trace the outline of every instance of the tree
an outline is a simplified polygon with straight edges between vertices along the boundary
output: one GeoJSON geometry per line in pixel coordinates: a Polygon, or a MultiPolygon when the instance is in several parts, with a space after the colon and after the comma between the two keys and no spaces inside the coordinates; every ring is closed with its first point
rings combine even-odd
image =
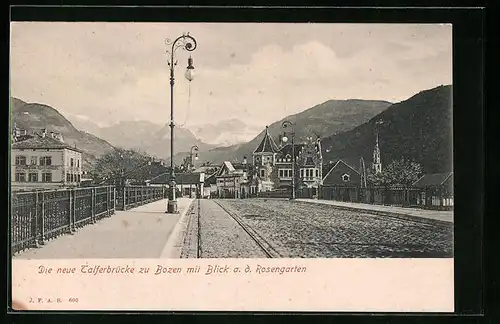
{"type": "Polygon", "coordinates": [[[154,161],[153,157],[135,150],[128,150],[117,148],[100,157],[96,161],[91,172],[92,176],[98,182],[106,182],[110,184],[123,185],[122,180],[133,179],[137,181],[145,181],[149,176],[149,162],[154,161]]]}
{"type": "Polygon", "coordinates": [[[372,184],[382,186],[409,186],[413,184],[423,173],[422,168],[420,164],[412,160],[401,158],[401,159],[392,161],[381,173],[377,174],[369,174],[368,179],[372,184]]]}

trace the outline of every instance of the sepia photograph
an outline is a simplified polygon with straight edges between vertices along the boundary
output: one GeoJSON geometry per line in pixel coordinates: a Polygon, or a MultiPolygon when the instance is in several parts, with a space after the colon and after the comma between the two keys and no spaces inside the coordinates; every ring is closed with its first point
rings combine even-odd
{"type": "Polygon", "coordinates": [[[12,22],[11,27],[10,61],[11,161],[11,250],[13,259],[268,258],[453,258],[452,25],[444,24],[131,23],[91,22],[12,22]]]}

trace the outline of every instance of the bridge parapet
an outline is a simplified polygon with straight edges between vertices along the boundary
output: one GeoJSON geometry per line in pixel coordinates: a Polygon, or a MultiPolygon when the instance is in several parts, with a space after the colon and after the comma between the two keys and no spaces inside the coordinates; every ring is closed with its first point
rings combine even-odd
{"type": "Polygon", "coordinates": [[[72,188],[62,189],[12,192],[11,199],[11,252],[15,253],[25,249],[42,245],[47,241],[66,233],[74,233],[78,228],[115,214],[115,199],[116,191],[114,186],[100,186],[98,187],[72,188]]]}

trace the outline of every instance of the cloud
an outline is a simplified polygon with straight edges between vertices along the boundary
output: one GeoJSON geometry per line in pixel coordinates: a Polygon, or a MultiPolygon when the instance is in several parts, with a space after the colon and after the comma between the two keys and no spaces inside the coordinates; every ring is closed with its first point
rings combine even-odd
{"type": "Polygon", "coordinates": [[[201,124],[236,118],[251,124],[264,125],[330,99],[377,99],[393,101],[403,100],[424,89],[451,83],[451,26],[442,25],[280,24],[148,24],[123,23],[14,23],[11,32],[11,93],[24,100],[48,103],[63,113],[87,115],[92,120],[106,123],[124,120],[147,120],[164,125],[170,120],[170,88],[164,41],[166,35],[179,35],[188,30],[198,38],[198,49],[192,53],[197,75],[191,85],[183,76],[189,53],[178,52],[175,78],[174,115],[177,124],[201,124]]]}

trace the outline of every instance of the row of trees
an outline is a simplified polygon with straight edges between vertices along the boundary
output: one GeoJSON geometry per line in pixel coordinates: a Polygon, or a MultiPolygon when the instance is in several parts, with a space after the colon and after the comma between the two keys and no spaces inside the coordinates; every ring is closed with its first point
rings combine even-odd
{"type": "Polygon", "coordinates": [[[372,185],[379,186],[410,186],[422,176],[423,172],[422,166],[418,163],[412,160],[403,158],[401,159],[392,161],[387,167],[383,168],[382,172],[377,174],[371,173],[367,175],[367,179],[372,185]]]}
{"type": "Polygon", "coordinates": [[[144,183],[144,181],[165,172],[169,171],[162,161],[144,152],[137,150],[130,150],[117,148],[100,157],[94,163],[90,172],[90,176],[96,184],[105,184],[122,185],[125,183],[144,183]]]}

